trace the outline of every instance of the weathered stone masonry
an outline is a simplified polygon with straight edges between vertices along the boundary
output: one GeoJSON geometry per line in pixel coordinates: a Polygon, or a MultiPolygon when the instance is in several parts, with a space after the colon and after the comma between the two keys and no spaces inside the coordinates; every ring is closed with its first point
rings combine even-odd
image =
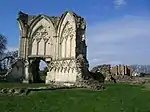
{"type": "Polygon", "coordinates": [[[47,16],[42,14],[37,16],[34,16],[28,15],[22,12],[19,12],[17,21],[18,20],[20,32],[20,38],[19,57],[25,60],[25,65],[24,82],[29,82],[29,80],[33,81],[33,82],[38,79],[32,71],[36,71],[36,67],[34,67],[33,62],[34,62],[38,59],[42,59],[43,60],[47,63],[49,70],[47,73],[46,79],[46,83],[50,83],[51,81],[58,82],[76,82],[77,80],[85,78],[88,74],[88,63],[86,55],[87,53],[86,39],[85,36],[86,24],[84,19],[76,14],[72,12],[66,11],[66,12],[62,14],[63,15],[59,17],[51,16],[47,16]]]}

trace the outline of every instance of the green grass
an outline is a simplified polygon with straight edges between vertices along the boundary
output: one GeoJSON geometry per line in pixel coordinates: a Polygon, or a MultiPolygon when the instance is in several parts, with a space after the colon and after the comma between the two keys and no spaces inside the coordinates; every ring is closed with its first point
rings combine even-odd
{"type": "Polygon", "coordinates": [[[44,87],[42,86],[46,87],[44,86],[50,86],[50,85],[42,83],[38,84],[40,83],[27,84],[23,83],[0,83],[0,88],[20,88],[33,87],[44,87]]]}
{"type": "Polygon", "coordinates": [[[146,90],[143,90],[143,88],[138,86],[133,86],[122,84],[108,84],[106,85],[105,85],[107,89],[104,91],[94,91],[77,89],[67,90],[46,91],[42,92],[33,92],[27,96],[0,96],[0,112],[150,112],[150,92],[146,90]]]}

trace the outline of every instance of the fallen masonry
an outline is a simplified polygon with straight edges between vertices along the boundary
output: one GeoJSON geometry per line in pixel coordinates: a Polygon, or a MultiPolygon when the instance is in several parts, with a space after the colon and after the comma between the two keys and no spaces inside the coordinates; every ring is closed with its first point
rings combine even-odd
{"type": "Polygon", "coordinates": [[[121,83],[134,84],[142,84],[146,83],[146,80],[140,77],[135,77],[124,75],[116,75],[118,76],[113,76],[116,80],[117,82],[121,83]]]}
{"type": "Polygon", "coordinates": [[[84,82],[74,85],[70,86],[58,85],[52,85],[54,86],[50,85],[49,87],[39,87],[31,88],[33,87],[21,88],[0,88],[0,95],[27,95],[31,92],[33,91],[37,91],[52,90],[57,90],[66,89],[70,89],[85,88],[91,90],[97,91],[101,91],[105,89],[106,88],[102,85],[96,82],[93,83],[93,80],[92,82],[86,81],[82,81],[84,82]]]}
{"type": "Polygon", "coordinates": [[[142,84],[147,83],[147,81],[141,77],[137,77],[131,76],[128,74],[124,75],[126,74],[122,75],[124,74],[117,74],[117,75],[111,72],[110,65],[107,65],[103,64],[105,65],[101,65],[94,67],[91,71],[91,73],[95,74],[97,79],[100,77],[100,78],[104,77],[105,79],[105,83],[113,83],[111,82],[115,83],[119,83],[134,84],[142,84]]]}

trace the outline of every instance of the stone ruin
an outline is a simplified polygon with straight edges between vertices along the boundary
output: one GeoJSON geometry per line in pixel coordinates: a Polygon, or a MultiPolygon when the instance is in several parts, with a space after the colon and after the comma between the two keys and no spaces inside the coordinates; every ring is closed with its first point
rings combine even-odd
{"type": "Polygon", "coordinates": [[[10,64],[8,71],[4,76],[8,82],[14,82],[33,83],[37,83],[41,82],[39,74],[39,64],[42,59],[47,65],[48,70],[47,75],[45,81],[46,84],[61,85],[68,86],[89,88],[99,90],[104,87],[97,81],[93,79],[88,69],[89,65],[87,58],[87,51],[85,31],[86,31],[86,23],[84,19],[73,12],[68,11],[64,12],[61,16],[48,16],[43,14],[37,15],[29,15],[24,13],[20,11],[17,19],[19,27],[20,32],[19,45],[18,58],[14,62],[10,64]]]}
{"type": "MultiPolygon", "coordinates": [[[[0,76],[0,81],[9,82],[22,82],[23,78],[23,76],[24,70],[23,72],[24,68],[24,62],[20,59],[16,59],[12,56],[6,56],[0,60],[0,63],[5,63],[6,65],[4,66],[8,67],[4,69],[6,69],[4,73],[2,72],[0,76]]],[[[3,71],[5,70],[0,70],[3,71]]]]}
{"type": "MultiPolygon", "coordinates": [[[[86,24],[85,19],[73,12],[67,11],[60,16],[48,16],[43,14],[37,15],[29,15],[19,11],[17,20],[18,22],[20,32],[19,45],[19,50],[18,54],[19,56],[14,63],[12,63],[8,70],[7,74],[5,76],[7,80],[12,81],[19,81],[25,83],[37,83],[41,82],[39,74],[39,64],[42,59],[47,65],[48,69],[47,75],[45,81],[46,84],[55,84],[71,86],[72,85],[88,87],[93,88],[101,88],[100,82],[104,82],[104,80],[109,80],[112,75],[110,69],[111,65],[104,65],[96,67],[91,71],[88,70],[89,64],[87,58],[87,53],[86,38],[85,34],[86,30],[86,24]],[[97,80],[99,81],[94,81],[97,80]]],[[[120,80],[118,75],[115,79],[120,80]]]]}
{"type": "Polygon", "coordinates": [[[48,67],[48,70],[45,82],[47,84],[54,82],[60,82],[64,83],[67,82],[74,83],[78,80],[83,79],[88,75],[88,63],[86,53],[87,55],[87,50],[85,33],[86,25],[84,18],[83,18],[72,12],[68,11],[67,11],[60,16],[49,16],[42,14],[35,16],[26,14],[22,12],[19,12],[17,21],[18,20],[20,32],[19,58],[25,60],[24,78],[23,81],[25,83],[34,82],[38,82],[40,81],[38,72],[37,72],[39,65],[39,61],[41,60],[45,61],[48,67]]]}
{"type": "Polygon", "coordinates": [[[122,71],[119,71],[121,73],[118,73],[118,68],[117,70],[116,68],[117,72],[117,73],[113,71],[114,69],[115,68],[110,66],[112,65],[108,64],[102,64],[104,65],[99,65],[95,67],[93,67],[93,69],[89,72],[91,72],[96,75],[98,75],[95,77],[99,77],[98,76],[102,78],[104,77],[105,83],[113,82],[114,83],[121,83],[136,84],[143,84],[147,82],[147,81],[140,77],[133,77],[130,72],[131,71],[127,72],[128,68],[126,67],[127,68],[122,71]]]}

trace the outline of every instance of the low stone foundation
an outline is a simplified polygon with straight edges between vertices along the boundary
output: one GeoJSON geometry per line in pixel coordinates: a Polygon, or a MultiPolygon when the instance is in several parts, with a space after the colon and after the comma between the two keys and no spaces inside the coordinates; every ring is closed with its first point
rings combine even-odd
{"type": "Polygon", "coordinates": [[[112,82],[113,81],[112,78],[117,82],[115,83],[120,83],[133,84],[142,84],[146,83],[146,80],[145,80],[140,77],[135,77],[124,75],[119,75],[115,76],[112,76],[108,77],[107,82],[112,82]]]}
{"type": "Polygon", "coordinates": [[[76,83],[63,82],[57,83],[52,83],[54,84],[53,86],[45,87],[28,88],[0,88],[0,95],[28,95],[30,92],[35,91],[51,90],[55,90],[66,89],[81,88],[85,88],[93,90],[103,90],[105,89],[104,86],[99,83],[95,81],[95,82],[87,80],[84,80],[84,81],[76,83]]]}
{"type": "Polygon", "coordinates": [[[28,91],[28,89],[26,88],[1,88],[0,91],[0,95],[23,95],[27,93],[28,91]]]}
{"type": "Polygon", "coordinates": [[[62,87],[61,86],[71,87],[80,88],[87,88],[93,90],[101,90],[105,89],[103,85],[101,85],[103,84],[98,81],[93,79],[89,79],[87,80],[82,80],[74,82],[51,82],[52,85],[58,86],[62,87]]]}
{"type": "Polygon", "coordinates": [[[59,86],[53,86],[49,87],[44,87],[30,88],[1,88],[0,91],[0,95],[28,95],[30,92],[35,91],[50,90],[66,89],[71,89],[74,87],[63,86],[59,87],[61,86],[57,87],[59,86]]]}

